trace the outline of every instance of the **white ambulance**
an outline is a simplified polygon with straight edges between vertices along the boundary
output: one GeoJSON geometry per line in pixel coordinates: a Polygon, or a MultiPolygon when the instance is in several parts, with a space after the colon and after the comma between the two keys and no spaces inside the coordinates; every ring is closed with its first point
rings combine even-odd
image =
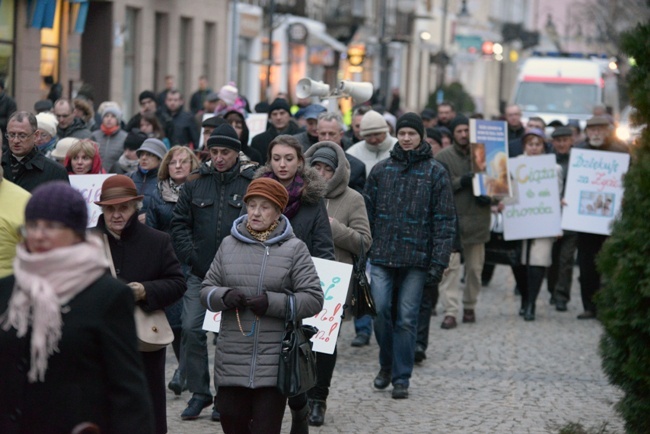
{"type": "Polygon", "coordinates": [[[531,116],[541,117],[548,124],[556,119],[566,125],[569,119],[579,120],[583,128],[587,119],[591,118],[594,105],[603,103],[604,95],[604,59],[536,55],[525,60],[521,66],[513,94],[512,103],[519,105],[522,110],[522,115],[524,122],[531,116]]]}

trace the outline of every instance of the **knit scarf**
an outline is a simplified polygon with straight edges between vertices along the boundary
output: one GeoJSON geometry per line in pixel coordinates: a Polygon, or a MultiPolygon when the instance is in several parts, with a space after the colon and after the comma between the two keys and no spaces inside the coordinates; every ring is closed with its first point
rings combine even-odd
{"type": "Polygon", "coordinates": [[[137,168],[139,163],[139,159],[133,160],[128,159],[124,154],[118,159],[118,164],[123,171],[128,174],[129,173],[134,172],[137,168]]]}
{"type": "Polygon", "coordinates": [[[171,202],[176,203],[178,200],[180,194],[180,190],[184,184],[177,185],[172,178],[168,178],[167,180],[159,181],[158,186],[162,199],[166,202],[171,202]]]}
{"type": "Polygon", "coordinates": [[[110,128],[106,127],[103,123],[100,126],[100,128],[103,134],[107,136],[111,136],[115,133],[120,129],[120,126],[118,125],[115,126],[110,128]]]}
{"type": "MultiPolygon", "coordinates": [[[[286,217],[290,219],[294,217],[298,212],[300,208],[301,202],[302,193],[304,186],[304,181],[302,177],[298,174],[296,174],[291,184],[286,187],[288,194],[289,198],[288,203],[283,212],[286,217]]],[[[279,180],[271,170],[263,176],[269,177],[279,182],[279,180]]]]}
{"type": "Polygon", "coordinates": [[[108,265],[101,238],[89,234],[86,241],[72,245],[55,249],[42,253],[29,253],[23,243],[18,245],[16,256],[13,263],[15,279],[15,285],[9,302],[7,311],[0,316],[0,324],[6,332],[12,327],[16,329],[18,338],[23,338],[31,327],[31,365],[28,374],[28,382],[44,381],[49,356],[58,351],[58,344],[61,337],[63,324],[61,308],[100,277],[107,271],[108,265]]]}
{"type": "Polygon", "coordinates": [[[263,231],[257,231],[252,228],[248,221],[246,224],[246,228],[253,237],[257,240],[261,242],[265,242],[269,237],[273,231],[277,228],[279,224],[279,220],[275,220],[269,228],[263,231]]]}

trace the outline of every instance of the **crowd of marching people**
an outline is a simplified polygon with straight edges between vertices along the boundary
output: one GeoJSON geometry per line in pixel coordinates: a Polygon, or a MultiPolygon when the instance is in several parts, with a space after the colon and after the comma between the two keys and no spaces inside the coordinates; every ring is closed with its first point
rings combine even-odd
{"type": "MultiPolygon", "coordinates": [[[[509,201],[474,194],[470,146],[470,120],[448,101],[416,113],[391,112],[369,103],[354,108],[347,126],[338,111],[304,97],[291,106],[288,95],[251,108],[232,82],[212,92],[204,76],[186,111],[185,98],[171,83],[159,95],[147,89],[138,95],[139,112],[126,120],[119,104],[107,100],[96,107],[88,88],[71,99],[39,100],[32,110],[9,104],[0,81],[1,166],[0,171],[0,348],[0,432],[68,432],[87,425],[101,433],[167,432],[166,387],[176,395],[189,392],[187,407],[178,417],[191,422],[207,408],[226,433],[279,432],[287,403],[291,414],[291,433],[303,433],[326,422],[327,401],[338,355],[317,353],[317,384],[307,392],[287,398],[276,389],[281,341],[289,304],[298,320],[314,316],[323,308],[323,291],[311,257],[349,263],[365,255],[377,317],[354,318],[354,347],[369,345],[373,334],[379,347],[378,369],[372,385],[379,390],[392,386],[392,399],[407,399],[413,366],[426,358],[431,317],[440,305],[444,331],[481,320],[480,292],[495,265],[484,248],[491,238],[492,219],[509,201]],[[172,348],[177,362],[172,379],[165,379],[166,346],[146,349],[139,344],[133,312],[138,308],[146,312],[164,311],[173,334],[172,348]],[[102,213],[90,229],[85,197],[69,185],[76,175],[107,174],[95,201],[102,213]],[[213,368],[208,365],[208,333],[202,328],[206,310],[222,313],[213,368]],[[267,130],[252,137],[245,119],[252,113],[268,113],[267,130]]],[[[578,319],[597,318],[594,296],[601,284],[594,260],[607,236],[567,231],[560,237],[518,241],[519,260],[511,266],[521,304],[518,314],[532,322],[544,279],[556,311],[567,312],[576,257],[583,310],[578,319]]],[[[599,111],[582,128],[578,122],[546,124],[539,116],[523,122],[519,106],[505,107],[509,157],[555,154],[561,198],[565,189],[571,148],[629,153],[628,146],[615,138],[612,119],[599,111]]]]}

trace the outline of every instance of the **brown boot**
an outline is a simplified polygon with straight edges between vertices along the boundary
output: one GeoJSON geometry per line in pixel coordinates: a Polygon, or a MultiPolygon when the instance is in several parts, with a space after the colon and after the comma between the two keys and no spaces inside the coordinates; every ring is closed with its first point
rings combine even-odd
{"type": "Polygon", "coordinates": [[[463,317],[462,322],[465,323],[475,323],[476,321],[475,313],[473,309],[464,309],[463,317]]]}

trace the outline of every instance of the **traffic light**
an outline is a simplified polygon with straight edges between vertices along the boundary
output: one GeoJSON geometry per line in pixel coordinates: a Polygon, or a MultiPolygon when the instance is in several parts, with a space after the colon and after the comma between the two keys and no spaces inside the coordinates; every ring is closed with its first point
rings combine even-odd
{"type": "Polygon", "coordinates": [[[355,45],[349,47],[347,55],[350,65],[355,66],[360,66],[363,62],[365,58],[365,47],[362,45],[355,45]]]}
{"type": "Polygon", "coordinates": [[[504,23],[502,27],[502,34],[503,42],[507,43],[518,39],[523,29],[521,24],[513,23],[504,23]]]}
{"type": "Polygon", "coordinates": [[[539,36],[540,38],[539,32],[533,31],[534,32],[522,31],[520,37],[522,44],[522,48],[525,49],[533,47],[539,45],[539,36]]]}

